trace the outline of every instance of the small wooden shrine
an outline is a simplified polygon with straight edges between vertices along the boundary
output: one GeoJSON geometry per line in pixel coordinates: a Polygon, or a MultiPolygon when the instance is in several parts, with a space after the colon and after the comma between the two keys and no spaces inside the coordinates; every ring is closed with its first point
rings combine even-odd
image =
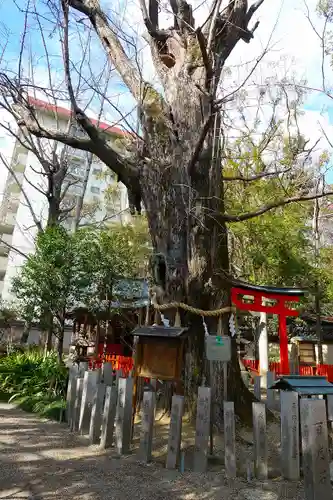
{"type": "Polygon", "coordinates": [[[131,334],[137,338],[135,362],[135,376],[171,381],[180,382],[183,366],[184,343],[186,336],[187,328],[179,327],[149,326],[143,326],[134,329],[131,334]]]}
{"type": "Polygon", "coordinates": [[[73,354],[80,360],[86,360],[91,357],[98,358],[102,358],[106,353],[112,355],[132,356],[132,348],[133,338],[131,334],[132,329],[139,324],[142,313],[142,308],[147,306],[148,302],[148,285],[146,281],[142,279],[120,279],[113,285],[114,293],[111,300],[100,301],[93,311],[88,309],[84,304],[79,304],[67,315],[67,319],[72,321],[72,333],[70,351],[73,354]]]}

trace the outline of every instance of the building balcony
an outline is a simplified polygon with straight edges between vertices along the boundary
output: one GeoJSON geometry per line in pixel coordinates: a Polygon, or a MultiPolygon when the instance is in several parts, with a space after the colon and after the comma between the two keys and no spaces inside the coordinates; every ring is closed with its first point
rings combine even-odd
{"type": "Polygon", "coordinates": [[[8,256],[0,256],[0,273],[2,270],[5,274],[8,264],[8,256]]]}
{"type": "Polygon", "coordinates": [[[5,234],[9,235],[13,234],[14,230],[14,224],[4,222],[0,222],[0,234],[5,234]]]}
{"type": "Polygon", "coordinates": [[[0,243],[0,257],[8,257],[9,251],[9,247],[2,243],[0,243]]]}
{"type": "Polygon", "coordinates": [[[68,156],[72,156],[72,157],[86,160],[87,156],[88,153],[86,151],[77,149],[71,147],[67,147],[67,152],[68,156]]]}

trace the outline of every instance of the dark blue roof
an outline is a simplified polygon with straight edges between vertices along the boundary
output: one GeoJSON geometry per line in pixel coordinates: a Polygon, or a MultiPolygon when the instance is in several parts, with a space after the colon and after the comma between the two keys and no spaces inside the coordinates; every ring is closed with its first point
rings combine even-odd
{"type": "Polygon", "coordinates": [[[283,376],[274,382],[270,388],[271,389],[276,389],[288,391],[294,391],[302,395],[322,395],[333,394],[333,384],[329,383],[325,377],[315,376],[309,376],[290,375],[286,376],[283,376]]]}

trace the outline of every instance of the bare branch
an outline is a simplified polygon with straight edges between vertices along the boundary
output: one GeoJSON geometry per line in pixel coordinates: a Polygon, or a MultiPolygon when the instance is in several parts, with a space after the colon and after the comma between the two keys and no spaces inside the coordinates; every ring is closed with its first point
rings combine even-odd
{"type": "Polygon", "coordinates": [[[27,36],[28,15],[28,11],[30,2],[30,0],[28,0],[28,5],[27,3],[26,11],[24,17],[24,25],[20,50],[18,68],[18,77],[20,81],[22,74],[22,61],[24,49],[26,34],[27,36]]]}
{"type": "MultiPolygon", "coordinates": [[[[25,173],[24,172],[23,176],[26,182],[37,191],[44,196],[47,196],[47,193],[38,187],[28,179],[25,173]]],[[[26,202],[29,203],[26,197],[26,202]]]]}
{"type": "Polygon", "coordinates": [[[207,53],[211,53],[210,52],[212,45],[215,31],[218,17],[220,9],[222,2],[222,0],[216,0],[213,5],[212,10],[211,19],[209,28],[209,32],[207,42],[207,53]]]}
{"type": "Polygon", "coordinates": [[[223,177],[223,181],[241,181],[246,183],[259,180],[265,178],[270,177],[274,177],[276,176],[285,174],[291,171],[291,168],[290,168],[282,170],[269,172],[261,172],[252,176],[248,177],[250,176],[245,177],[240,174],[241,175],[235,176],[231,176],[223,177]]]}
{"type": "Polygon", "coordinates": [[[255,13],[260,7],[264,2],[266,0],[258,0],[253,4],[251,5],[247,13],[247,25],[255,13]]]}
{"type": "Polygon", "coordinates": [[[25,258],[29,258],[27,257],[29,256],[16,247],[13,246],[7,242],[2,238],[0,236],[0,243],[4,245],[10,250],[14,252],[19,254],[20,255],[25,258]]]}
{"type": "Polygon", "coordinates": [[[311,27],[314,32],[318,37],[320,41],[321,47],[321,74],[323,91],[327,94],[326,84],[325,65],[325,60],[326,50],[325,41],[327,30],[328,21],[328,17],[326,15],[323,27],[321,34],[318,30],[317,30],[311,18],[309,8],[306,2],[307,1],[304,1],[307,11],[306,17],[311,27]]]}
{"type": "Polygon", "coordinates": [[[153,26],[154,26],[157,30],[159,25],[158,22],[158,8],[159,8],[157,0],[149,0],[149,18],[153,26]]]}
{"type": "Polygon", "coordinates": [[[232,223],[233,222],[240,222],[251,219],[264,214],[276,208],[282,207],[292,203],[299,202],[304,202],[333,195],[333,191],[327,191],[327,192],[312,194],[295,196],[287,198],[266,204],[254,211],[237,215],[233,215],[223,214],[221,217],[224,221],[232,223]]]}
{"type": "Polygon", "coordinates": [[[207,87],[207,83],[211,81],[212,77],[213,70],[212,69],[212,65],[208,55],[209,53],[208,43],[206,47],[206,42],[205,37],[200,27],[198,27],[196,31],[197,38],[201,52],[203,62],[205,66],[206,72],[206,89],[207,87]]]}
{"type": "Polygon", "coordinates": [[[118,71],[125,84],[129,89],[136,100],[140,101],[142,85],[140,74],[134,66],[126,54],[121,44],[119,39],[110,25],[106,16],[101,9],[99,0],[68,0],[69,5],[73,8],[87,16],[106,51],[110,59],[118,71]]]}
{"type": "Polygon", "coordinates": [[[214,115],[215,114],[211,113],[206,120],[202,128],[202,130],[199,138],[196,145],[190,161],[188,165],[187,170],[190,176],[191,176],[192,173],[195,165],[198,160],[200,154],[205,140],[210,129],[214,115]]]}

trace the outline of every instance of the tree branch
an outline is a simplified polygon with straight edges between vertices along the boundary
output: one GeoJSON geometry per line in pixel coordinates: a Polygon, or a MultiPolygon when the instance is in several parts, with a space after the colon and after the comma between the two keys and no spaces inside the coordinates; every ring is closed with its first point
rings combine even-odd
{"type": "Polygon", "coordinates": [[[140,74],[126,54],[117,35],[111,27],[106,16],[101,9],[99,0],[68,0],[68,4],[74,9],[86,15],[89,19],[94,29],[106,51],[110,59],[119,73],[124,83],[131,92],[134,97],[139,103],[142,91],[142,83],[140,74]]]}
{"type": "Polygon", "coordinates": [[[34,105],[29,103],[29,98],[24,96],[21,89],[15,87],[15,84],[5,75],[2,73],[0,83],[3,93],[7,92],[12,98],[14,105],[9,105],[9,110],[14,116],[19,127],[24,127],[34,136],[40,138],[45,138],[62,143],[73,148],[89,152],[100,158],[118,177],[118,179],[126,186],[129,191],[129,197],[136,200],[135,203],[136,210],[140,210],[141,202],[141,192],[139,184],[138,169],[135,163],[128,158],[124,158],[110,146],[102,136],[98,129],[92,124],[87,116],[81,111],[77,114],[77,118],[80,124],[91,138],[82,138],[71,135],[66,131],[55,130],[46,128],[39,123],[34,105]]]}
{"type": "Polygon", "coordinates": [[[197,38],[201,52],[202,58],[206,71],[206,78],[205,87],[208,88],[208,85],[212,78],[213,74],[212,65],[208,55],[209,53],[208,45],[206,45],[206,40],[204,35],[200,27],[199,26],[196,30],[196,32],[197,38]]]}
{"type": "Polygon", "coordinates": [[[190,177],[192,173],[196,163],[197,162],[207,135],[210,129],[214,115],[213,113],[210,113],[204,124],[199,138],[196,145],[190,161],[188,165],[187,170],[190,177]]]}
{"type": "Polygon", "coordinates": [[[240,222],[248,220],[264,214],[276,208],[282,207],[289,204],[296,202],[310,201],[315,199],[322,198],[326,196],[333,196],[333,191],[328,191],[318,194],[302,195],[290,197],[285,199],[270,203],[264,205],[258,209],[252,212],[245,213],[237,215],[231,215],[225,214],[221,215],[222,219],[227,222],[240,222]]]}
{"type": "Polygon", "coordinates": [[[62,48],[63,46],[63,56],[65,76],[70,100],[73,112],[76,119],[79,125],[85,130],[92,141],[96,142],[100,137],[97,127],[95,127],[91,121],[82,109],[78,106],[75,95],[72,83],[71,76],[70,68],[69,49],[69,25],[68,8],[68,4],[67,0],[61,0],[62,7],[64,19],[64,25],[63,29],[64,33],[62,48]]]}
{"type": "Polygon", "coordinates": [[[4,240],[5,239],[0,238],[0,243],[1,243],[7,247],[8,247],[9,250],[13,251],[18,254],[25,258],[28,258],[28,255],[23,252],[17,248],[13,246],[4,240]]]}
{"type": "Polygon", "coordinates": [[[283,170],[270,172],[261,172],[252,176],[248,177],[245,177],[241,175],[241,174],[237,176],[233,176],[223,177],[223,181],[241,181],[246,183],[262,179],[263,178],[269,177],[273,177],[279,175],[285,174],[291,171],[291,167],[283,170]]]}
{"type": "Polygon", "coordinates": [[[247,13],[247,19],[246,17],[247,25],[255,13],[260,7],[264,2],[266,0],[258,0],[253,4],[251,5],[247,13]]]}

